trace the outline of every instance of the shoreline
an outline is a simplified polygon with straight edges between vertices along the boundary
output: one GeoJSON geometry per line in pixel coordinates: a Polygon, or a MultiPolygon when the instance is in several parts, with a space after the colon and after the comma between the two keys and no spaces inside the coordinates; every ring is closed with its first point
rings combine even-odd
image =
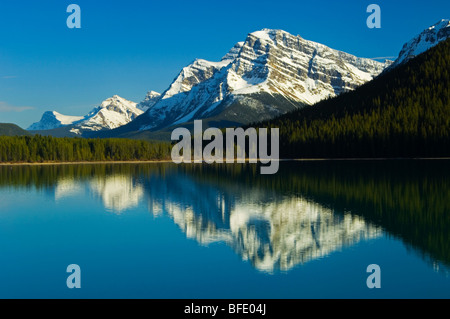
{"type": "Polygon", "coordinates": [[[23,162],[6,162],[0,163],[0,166],[24,166],[33,165],[31,166],[40,165],[86,165],[93,164],[91,165],[100,164],[139,164],[162,163],[171,163],[173,160],[149,160],[147,161],[92,161],[70,162],[31,162],[27,163],[23,162]]]}
{"type": "MultiPolygon", "coordinates": [[[[169,163],[173,163],[173,160],[148,160],[142,161],[134,160],[132,161],[92,161],[70,162],[1,162],[0,166],[28,166],[51,165],[80,165],[113,164],[136,164],[169,163]]],[[[429,157],[431,158],[423,157],[412,157],[410,158],[305,158],[283,159],[279,159],[280,162],[285,161],[376,161],[399,160],[450,160],[450,157],[429,157]]],[[[241,164],[239,163],[227,163],[213,163],[216,164],[241,164]]],[[[199,162],[193,162],[191,163],[181,163],[184,164],[200,164],[199,162]]],[[[207,164],[204,162],[200,163],[203,164],[207,164]]],[[[246,159],[246,163],[249,161],[246,159]]]]}

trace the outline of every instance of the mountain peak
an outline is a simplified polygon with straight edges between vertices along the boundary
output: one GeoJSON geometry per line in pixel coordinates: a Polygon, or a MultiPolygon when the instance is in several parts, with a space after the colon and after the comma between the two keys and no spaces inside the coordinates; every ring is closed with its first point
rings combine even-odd
{"type": "Polygon", "coordinates": [[[416,56],[426,51],[440,42],[445,40],[450,37],[450,19],[442,19],[423,31],[415,37],[403,45],[403,46],[396,61],[390,67],[394,67],[399,65],[405,63],[416,56]]]}
{"type": "Polygon", "coordinates": [[[146,98],[149,97],[149,98],[157,96],[160,96],[161,94],[155,91],[151,90],[147,92],[146,98]]]}
{"type": "Polygon", "coordinates": [[[437,28],[435,29],[441,29],[449,26],[450,24],[450,20],[448,19],[442,19],[436,23],[428,28],[430,30],[437,28]]]}
{"type": "Polygon", "coordinates": [[[29,130],[44,130],[56,128],[63,126],[70,125],[79,122],[85,118],[82,116],[72,116],[64,115],[58,112],[54,111],[48,111],[44,112],[40,121],[33,124],[26,129],[29,130]]]}
{"type": "Polygon", "coordinates": [[[110,106],[116,106],[125,105],[128,107],[135,107],[136,103],[130,101],[117,95],[113,95],[112,97],[106,99],[101,103],[100,108],[107,108],[110,106]]]}
{"type": "Polygon", "coordinates": [[[221,61],[229,60],[233,60],[236,59],[245,42],[243,41],[241,42],[237,42],[230,50],[226,55],[222,57],[221,61]]]}
{"type": "Polygon", "coordinates": [[[137,105],[136,107],[144,112],[151,108],[157,102],[158,102],[161,97],[161,94],[155,91],[151,90],[149,91],[148,91],[143,101],[138,104],[137,105]]]}
{"type": "Polygon", "coordinates": [[[270,41],[275,41],[277,35],[280,34],[284,34],[293,36],[285,31],[278,29],[271,29],[265,28],[258,31],[255,31],[249,34],[250,35],[263,40],[270,41]]]}
{"type": "Polygon", "coordinates": [[[281,29],[277,29],[263,28],[263,29],[250,33],[249,36],[251,36],[264,40],[268,41],[275,42],[279,39],[286,38],[297,38],[304,39],[299,35],[295,35],[281,29]]]}
{"type": "Polygon", "coordinates": [[[244,42],[239,42],[218,62],[212,62],[201,59],[197,59],[181,70],[170,86],[140,120],[127,128],[135,130],[157,130],[195,119],[212,118],[242,124],[265,119],[305,105],[310,105],[323,99],[351,90],[373,78],[384,70],[385,64],[370,59],[360,58],[293,35],[283,30],[266,28],[248,34],[244,42]]]}
{"type": "Polygon", "coordinates": [[[139,109],[136,103],[125,99],[117,95],[113,95],[113,96],[102,101],[101,105],[95,108],[85,116],[69,116],[61,114],[55,111],[48,111],[44,113],[40,121],[33,124],[27,130],[51,130],[57,128],[68,126],[67,131],[76,134],[81,134],[85,131],[97,131],[107,129],[113,129],[128,123],[143,113],[143,110],[139,109]]]}
{"type": "Polygon", "coordinates": [[[95,108],[86,116],[84,121],[79,124],[76,128],[91,131],[97,131],[105,129],[113,129],[128,123],[144,112],[137,107],[137,103],[125,99],[117,95],[113,95],[113,96],[103,101],[100,106],[95,108]]]}
{"type": "Polygon", "coordinates": [[[291,35],[291,34],[281,29],[275,29],[267,28],[263,28],[263,29],[252,32],[249,34],[258,35],[263,35],[261,36],[268,35],[273,35],[279,33],[283,33],[291,35]]]}
{"type": "Polygon", "coordinates": [[[115,101],[113,100],[120,101],[125,100],[125,99],[116,94],[104,100],[103,102],[108,101],[115,101]]]}

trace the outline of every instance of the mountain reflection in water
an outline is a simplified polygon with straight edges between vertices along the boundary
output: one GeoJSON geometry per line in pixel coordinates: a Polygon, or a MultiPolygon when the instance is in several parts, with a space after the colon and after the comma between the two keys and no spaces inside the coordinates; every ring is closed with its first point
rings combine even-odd
{"type": "Polygon", "coordinates": [[[217,165],[123,164],[1,167],[0,187],[30,187],[43,188],[57,200],[83,191],[101,199],[106,209],[118,214],[125,214],[129,210],[141,205],[147,205],[149,212],[155,216],[167,214],[187,236],[206,246],[213,242],[225,242],[244,260],[248,260],[256,269],[269,273],[288,270],[298,265],[324,256],[367,239],[375,238],[386,234],[397,237],[433,265],[441,265],[446,269],[449,263],[449,183],[446,178],[449,168],[447,161],[406,161],[350,162],[329,161],[325,162],[282,162],[278,174],[261,176],[257,165],[217,165]]]}

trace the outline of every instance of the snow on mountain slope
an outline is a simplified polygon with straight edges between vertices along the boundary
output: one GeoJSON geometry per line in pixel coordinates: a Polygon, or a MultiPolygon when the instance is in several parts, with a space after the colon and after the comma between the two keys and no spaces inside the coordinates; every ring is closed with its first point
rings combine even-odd
{"type": "Polygon", "coordinates": [[[84,116],[66,116],[54,111],[45,112],[40,121],[30,126],[27,130],[50,130],[62,127],[68,127],[68,132],[80,135],[86,131],[96,131],[114,129],[130,122],[143,113],[151,105],[152,99],[159,99],[159,94],[152,91],[147,94],[146,98],[142,103],[146,102],[147,104],[138,106],[136,102],[129,101],[117,95],[103,101],[100,105],[84,116]]]}
{"type": "Polygon", "coordinates": [[[244,45],[246,43],[243,41],[235,44],[233,48],[220,60],[222,61],[227,60],[231,60],[231,61],[235,60],[238,56],[240,51],[244,45]]]}
{"type": "Polygon", "coordinates": [[[43,115],[40,121],[32,124],[27,130],[47,130],[57,128],[59,127],[73,124],[84,119],[84,116],[70,116],[61,114],[55,111],[46,111],[43,115]]]}
{"type": "Polygon", "coordinates": [[[450,37],[450,19],[442,19],[403,45],[398,57],[391,67],[394,67],[399,65],[405,63],[416,56],[426,51],[440,42],[450,37]]]}
{"type": "Polygon", "coordinates": [[[325,98],[334,96],[353,89],[370,80],[384,70],[389,63],[382,63],[369,59],[359,58],[350,54],[332,49],[324,45],[295,36],[281,30],[264,29],[249,34],[244,42],[239,42],[218,62],[214,62],[198,59],[183,69],[160,98],[137,122],[130,125],[130,130],[156,130],[195,119],[214,118],[246,122],[261,120],[306,105],[311,105],[325,98]],[[277,100],[282,101],[282,106],[272,103],[277,100]],[[267,98],[274,98],[268,103],[267,98]]]}
{"type": "Polygon", "coordinates": [[[159,101],[161,94],[157,92],[153,91],[149,91],[143,101],[140,102],[136,107],[141,110],[145,112],[146,111],[159,101]]]}
{"type": "Polygon", "coordinates": [[[138,116],[144,113],[141,109],[137,108],[137,103],[129,101],[115,94],[114,96],[103,101],[100,106],[91,111],[87,116],[87,119],[77,125],[80,129],[95,131],[106,129],[113,129],[128,123],[135,119],[138,116]]]}

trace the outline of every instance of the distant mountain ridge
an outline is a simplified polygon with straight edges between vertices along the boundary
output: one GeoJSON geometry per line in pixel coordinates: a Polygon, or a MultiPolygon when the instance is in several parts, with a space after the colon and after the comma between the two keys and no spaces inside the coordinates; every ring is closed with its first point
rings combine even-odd
{"type": "Polygon", "coordinates": [[[17,124],[7,123],[0,123],[0,136],[24,136],[31,135],[30,133],[16,125],[17,124]]]}
{"type": "Polygon", "coordinates": [[[84,116],[69,116],[61,114],[55,111],[49,111],[44,113],[40,121],[33,124],[28,128],[29,131],[50,130],[58,129],[59,134],[66,135],[81,135],[85,132],[99,131],[104,130],[110,130],[121,126],[127,124],[146,111],[149,107],[153,98],[159,94],[155,92],[149,92],[145,100],[139,104],[125,99],[117,95],[115,95],[103,101],[100,105],[84,116]]]}
{"type": "Polygon", "coordinates": [[[47,130],[56,128],[77,123],[81,121],[86,118],[82,116],[70,116],[64,115],[55,111],[46,111],[42,116],[41,121],[34,123],[26,129],[31,131],[34,130],[47,130]]]}

